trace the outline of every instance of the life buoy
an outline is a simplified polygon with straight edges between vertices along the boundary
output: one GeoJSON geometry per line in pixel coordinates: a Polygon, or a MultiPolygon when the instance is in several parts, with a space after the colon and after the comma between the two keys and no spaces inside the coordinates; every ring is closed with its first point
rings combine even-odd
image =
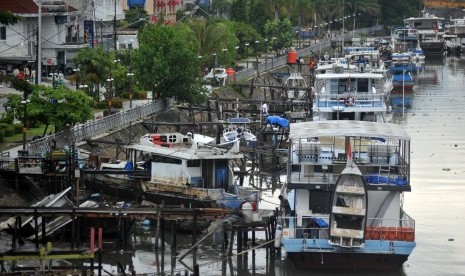
{"type": "Polygon", "coordinates": [[[344,103],[347,106],[354,106],[355,104],[355,98],[351,96],[347,96],[346,98],[345,96],[344,103]]]}

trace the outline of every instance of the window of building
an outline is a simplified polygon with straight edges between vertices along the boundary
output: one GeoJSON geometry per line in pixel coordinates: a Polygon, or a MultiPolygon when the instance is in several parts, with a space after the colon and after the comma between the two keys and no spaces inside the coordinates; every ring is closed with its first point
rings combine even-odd
{"type": "Polygon", "coordinates": [[[1,26],[0,29],[0,40],[6,40],[6,28],[5,26],[1,26]]]}

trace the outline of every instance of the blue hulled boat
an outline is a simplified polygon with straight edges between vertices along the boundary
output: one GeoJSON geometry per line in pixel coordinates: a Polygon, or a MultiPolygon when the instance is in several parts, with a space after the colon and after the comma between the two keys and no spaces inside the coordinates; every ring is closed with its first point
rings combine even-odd
{"type": "Polygon", "coordinates": [[[332,270],[395,270],[400,269],[415,247],[415,222],[403,209],[403,193],[411,191],[410,180],[410,138],[402,127],[394,124],[344,120],[295,123],[290,126],[290,147],[288,159],[288,180],[282,194],[287,196],[293,211],[289,217],[284,217],[280,223],[282,227],[282,244],[287,255],[296,267],[303,269],[332,270]]]}

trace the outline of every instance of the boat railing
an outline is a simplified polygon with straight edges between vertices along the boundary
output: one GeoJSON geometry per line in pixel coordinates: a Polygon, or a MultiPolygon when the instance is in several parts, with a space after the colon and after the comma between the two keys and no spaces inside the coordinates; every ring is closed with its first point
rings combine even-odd
{"type": "MultiPolygon", "coordinates": [[[[403,215],[401,219],[372,218],[368,218],[364,232],[364,240],[379,240],[400,241],[415,242],[415,221],[402,210],[403,215]]],[[[327,215],[312,215],[310,216],[297,216],[281,217],[281,224],[284,225],[283,230],[283,238],[310,239],[329,239],[329,219],[327,215]]]]}
{"type": "Polygon", "coordinates": [[[329,239],[329,219],[327,215],[311,215],[309,216],[296,216],[282,217],[281,222],[283,226],[283,236],[289,238],[303,238],[320,239],[318,238],[329,239]]]}
{"type": "MultiPolygon", "coordinates": [[[[364,177],[368,186],[377,186],[382,185],[400,188],[408,188],[410,185],[408,171],[405,164],[391,165],[388,163],[383,164],[367,163],[354,159],[360,169],[364,172],[364,177]]],[[[294,167],[294,171],[291,174],[291,182],[294,186],[300,184],[305,185],[334,184],[345,166],[347,158],[341,157],[330,160],[331,164],[321,164],[321,170],[317,171],[311,171],[310,169],[306,169],[305,166],[314,167],[314,164],[302,163],[300,170],[294,167]]],[[[319,158],[314,155],[308,155],[312,158],[319,158]]]]}
{"type": "Polygon", "coordinates": [[[402,217],[399,219],[373,218],[368,218],[365,230],[365,240],[383,240],[398,241],[402,241],[415,242],[415,221],[402,210],[402,217]]]}
{"type": "Polygon", "coordinates": [[[317,103],[318,107],[331,107],[336,106],[353,107],[357,108],[358,107],[382,107],[385,100],[385,94],[374,94],[367,92],[361,92],[359,91],[355,93],[329,94],[325,95],[319,94],[317,98],[317,103]],[[354,101],[349,103],[347,99],[350,97],[353,97],[354,101]]]}

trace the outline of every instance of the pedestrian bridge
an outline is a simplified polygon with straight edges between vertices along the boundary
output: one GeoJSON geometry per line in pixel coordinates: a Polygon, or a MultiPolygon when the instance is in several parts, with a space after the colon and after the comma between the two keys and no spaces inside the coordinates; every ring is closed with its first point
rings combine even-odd
{"type": "Polygon", "coordinates": [[[114,131],[120,130],[130,125],[140,121],[152,115],[171,107],[173,103],[173,99],[166,99],[162,100],[158,100],[126,110],[120,112],[115,114],[81,124],[75,126],[67,130],[38,139],[27,143],[27,149],[30,154],[45,153],[50,151],[52,147],[55,148],[62,148],[68,145],[74,145],[80,142],[114,131]]]}

